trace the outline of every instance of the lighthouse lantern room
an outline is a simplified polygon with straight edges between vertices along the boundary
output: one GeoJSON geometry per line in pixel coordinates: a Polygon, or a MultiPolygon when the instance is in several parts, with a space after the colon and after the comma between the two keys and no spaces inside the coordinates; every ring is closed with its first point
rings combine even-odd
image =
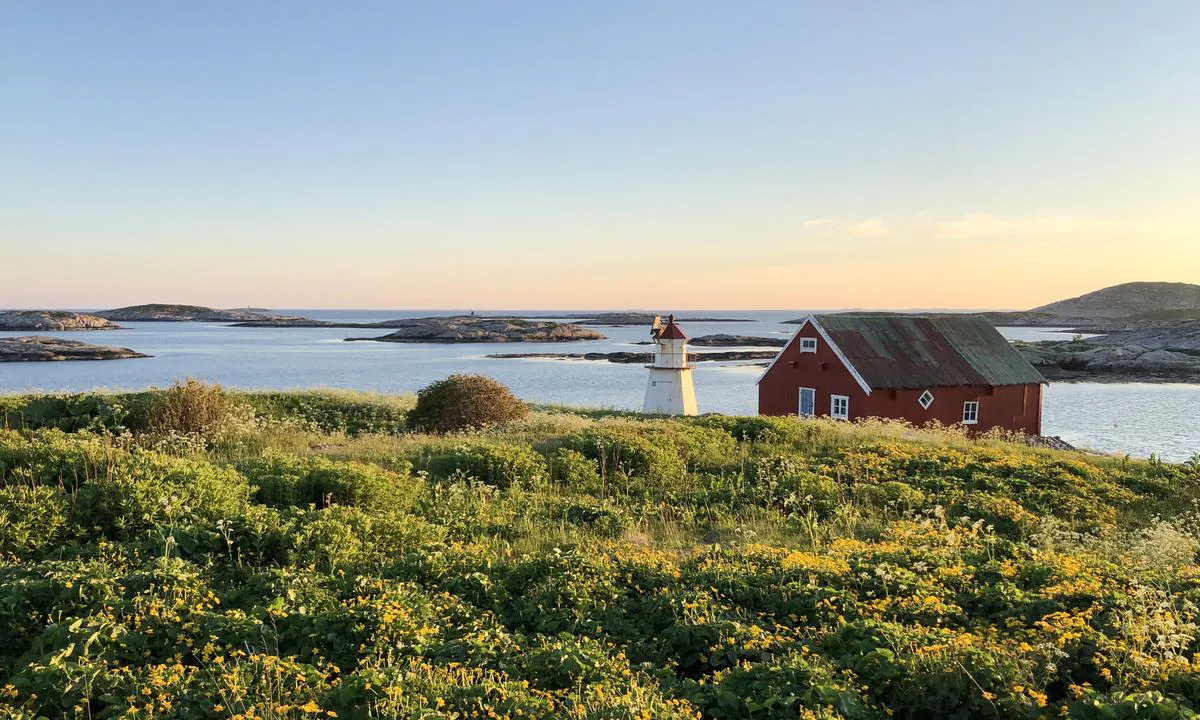
{"type": "Polygon", "coordinates": [[[665,324],[656,316],[650,332],[656,345],[653,364],[648,366],[650,373],[642,412],[678,415],[697,415],[697,406],[693,382],[687,354],[687,336],[670,315],[665,324]]]}

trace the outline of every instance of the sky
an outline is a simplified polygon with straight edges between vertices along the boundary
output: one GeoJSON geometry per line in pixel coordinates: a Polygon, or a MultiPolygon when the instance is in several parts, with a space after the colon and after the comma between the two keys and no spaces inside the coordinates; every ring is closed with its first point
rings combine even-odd
{"type": "Polygon", "coordinates": [[[291,308],[658,309],[1027,308],[1122,281],[1200,281],[1200,4],[1191,0],[987,0],[897,3],[812,0],[488,0],[323,2],[2,0],[0,15],[0,307],[98,308],[149,302],[291,308]]]}

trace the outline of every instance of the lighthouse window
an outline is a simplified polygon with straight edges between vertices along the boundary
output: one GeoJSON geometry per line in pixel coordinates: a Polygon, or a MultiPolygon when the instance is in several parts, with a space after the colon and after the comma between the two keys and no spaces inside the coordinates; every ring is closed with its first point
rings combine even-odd
{"type": "Polygon", "coordinates": [[[848,415],[849,397],[841,395],[831,395],[831,409],[830,416],[835,419],[840,419],[844,420],[848,419],[848,415]]]}
{"type": "Polygon", "coordinates": [[[963,416],[962,420],[963,424],[977,424],[979,417],[979,402],[975,401],[964,402],[963,411],[963,416]]]}
{"type": "Polygon", "coordinates": [[[814,338],[800,338],[800,351],[803,353],[815,353],[817,350],[817,340],[814,338]]]}

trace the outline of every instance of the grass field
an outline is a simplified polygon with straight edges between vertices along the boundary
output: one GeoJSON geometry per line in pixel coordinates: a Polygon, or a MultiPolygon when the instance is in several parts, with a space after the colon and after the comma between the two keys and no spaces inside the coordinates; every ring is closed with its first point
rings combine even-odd
{"type": "Polygon", "coordinates": [[[969,439],[954,429],[917,430],[898,424],[746,417],[663,419],[543,407],[505,426],[453,435],[411,433],[404,422],[414,398],[326,392],[240,394],[194,385],[146,393],[0,398],[0,718],[1039,718],[1192,718],[1200,704],[1200,565],[1200,467],[1041,450],[998,438],[969,439]]]}

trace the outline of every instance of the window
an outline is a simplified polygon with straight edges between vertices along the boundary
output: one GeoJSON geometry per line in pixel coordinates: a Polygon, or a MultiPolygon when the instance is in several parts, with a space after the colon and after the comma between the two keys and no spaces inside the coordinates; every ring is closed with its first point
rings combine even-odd
{"type": "Polygon", "coordinates": [[[925,390],[919,398],[918,401],[923,409],[928,409],[932,404],[934,400],[934,395],[929,390],[925,390]]]}
{"type": "Polygon", "coordinates": [[[979,416],[979,401],[968,401],[964,403],[962,421],[963,424],[977,424],[979,416]]]}
{"type": "Polygon", "coordinates": [[[831,395],[831,409],[830,414],[833,419],[840,419],[844,420],[848,419],[848,415],[849,397],[842,395],[831,395]]]}
{"type": "Polygon", "coordinates": [[[817,340],[814,338],[800,338],[800,351],[803,353],[815,353],[817,350],[817,340]]]}

